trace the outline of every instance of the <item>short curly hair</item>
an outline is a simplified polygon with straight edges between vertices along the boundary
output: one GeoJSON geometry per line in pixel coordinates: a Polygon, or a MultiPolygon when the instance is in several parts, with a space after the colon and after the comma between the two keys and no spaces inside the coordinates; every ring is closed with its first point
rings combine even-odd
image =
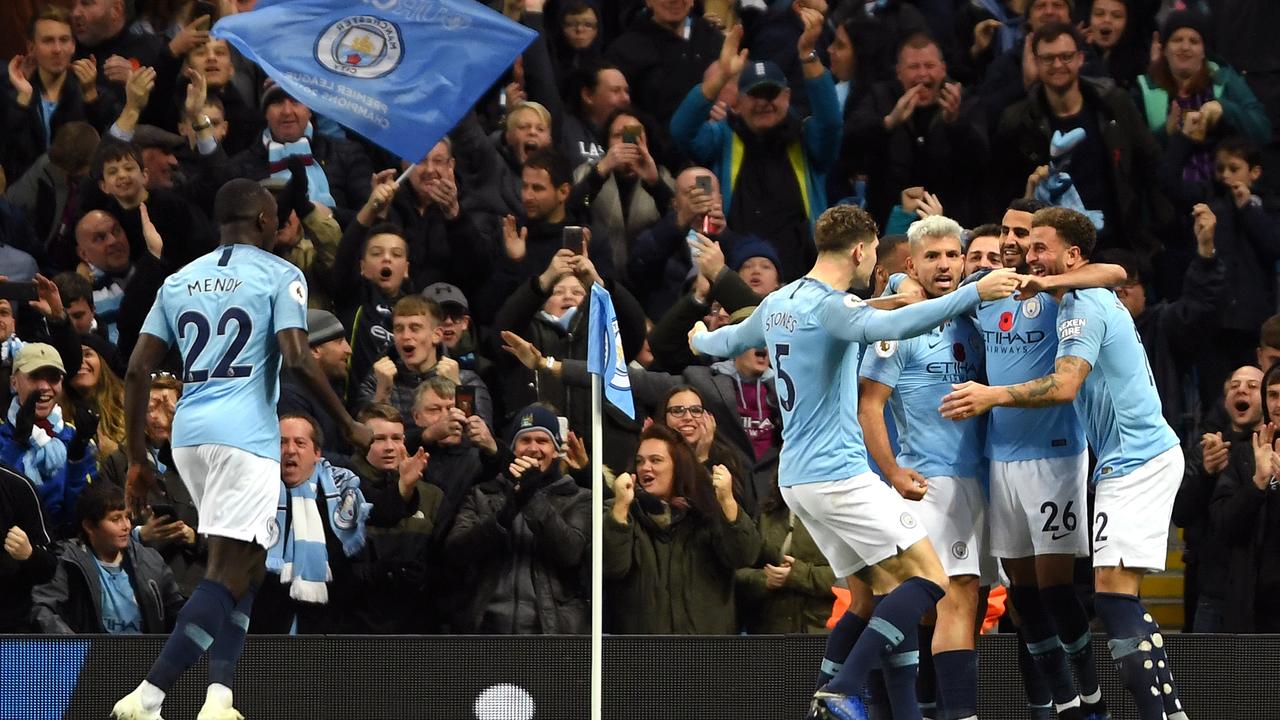
{"type": "Polygon", "coordinates": [[[1085,259],[1089,259],[1093,254],[1097,240],[1096,229],[1087,216],[1074,210],[1060,207],[1050,207],[1036,211],[1033,216],[1032,227],[1050,227],[1055,230],[1059,238],[1067,247],[1076,246],[1085,259]]]}
{"type": "Polygon", "coordinates": [[[878,227],[873,218],[865,211],[855,205],[838,205],[825,210],[817,220],[815,234],[815,243],[818,253],[849,251],[855,244],[870,242],[878,237],[878,227]]]}

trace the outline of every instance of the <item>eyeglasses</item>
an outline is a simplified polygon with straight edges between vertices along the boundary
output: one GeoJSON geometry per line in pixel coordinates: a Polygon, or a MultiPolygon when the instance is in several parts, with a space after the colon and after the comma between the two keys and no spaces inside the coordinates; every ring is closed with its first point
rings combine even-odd
{"type": "Polygon", "coordinates": [[[1002,237],[1011,233],[1018,238],[1024,239],[1029,237],[1030,233],[1030,229],[1022,227],[1017,227],[1001,226],[1000,233],[1002,237]]]}
{"type": "Polygon", "coordinates": [[[1036,55],[1037,62],[1043,66],[1050,67],[1056,64],[1069,65],[1076,57],[1080,51],[1074,51],[1055,54],[1036,55]]]}
{"type": "Polygon", "coordinates": [[[706,409],[700,405],[693,405],[687,406],[677,405],[675,406],[669,406],[666,411],[669,415],[677,417],[682,417],[687,414],[695,418],[703,417],[706,409]]]}

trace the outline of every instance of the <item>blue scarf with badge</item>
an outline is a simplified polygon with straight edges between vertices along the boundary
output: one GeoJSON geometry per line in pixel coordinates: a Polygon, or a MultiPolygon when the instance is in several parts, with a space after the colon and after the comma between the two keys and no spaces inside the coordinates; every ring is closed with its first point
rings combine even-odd
{"type": "Polygon", "coordinates": [[[328,601],[327,584],[332,578],[327,553],[324,525],[325,520],[349,558],[361,550],[365,541],[365,526],[372,504],[366,502],[359,488],[360,478],[347,469],[332,467],[326,459],[319,459],[310,479],[291,489],[281,483],[279,499],[275,522],[278,530],[268,551],[267,570],[280,575],[280,581],[290,585],[290,597],[298,601],[324,604],[328,601]],[[324,493],[326,519],[320,519],[316,492],[324,493]]]}
{"type": "MultiPolygon", "coordinates": [[[[62,437],[65,426],[60,406],[55,405],[47,418],[34,424],[27,440],[28,445],[21,457],[22,472],[38,487],[43,485],[46,480],[54,477],[67,464],[67,447],[62,437]]],[[[7,416],[10,427],[15,426],[19,403],[16,393],[12,400],[7,416]]],[[[24,440],[15,437],[14,440],[20,443],[24,440]]]]}
{"type": "Polygon", "coordinates": [[[337,205],[331,194],[328,179],[319,161],[312,155],[311,140],[313,133],[312,123],[308,123],[304,131],[304,135],[294,142],[281,143],[273,139],[269,129],[263,131],[262,140],[268,151],[269,170],[273,179],[288,181],[292,175],[286,163],[286,158],[300,155],[306,168],[309,199],[331,208],[337,205]]]}

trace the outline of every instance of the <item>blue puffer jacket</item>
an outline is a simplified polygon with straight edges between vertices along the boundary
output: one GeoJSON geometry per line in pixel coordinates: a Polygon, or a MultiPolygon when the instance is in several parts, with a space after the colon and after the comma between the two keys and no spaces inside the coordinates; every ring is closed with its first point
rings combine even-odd
{"type": "MultiPolygon", "coordinates": [[[[819,215],[827,208],[825,176],[839,153],[843,127],[843,120],[832,77],[828,71],[804,83],[813,113],[803,121],[801,135],[789,146],[789,157],[800,187],[812,231],[819,215]]],[[[724,200],[724,212],[728,216],[734,193],[733,186],[742,164],[744,145],[726,120],[715,122],[708,119],[713,102],[704,97],[700,83],[688,93],[672,117],[670,127],[672,138],[681,152],[714,171],[719,180],[724,200]]]]}
{"type": "MultiPolygon", "coordinates": [[[[91,443],[81,459],[68,461],[52,476],[33,481],[46,517],[55,536],[65,538],[75,536],[75,505],[80,492],[96,478],[96,447],[91,443]]],[[[21,471],[24,466],[21,458],[28,448],[14,440],[12,423],[4,422],[0,427],[0,460],[21,471]]],[[[75,434],[75,428],[69,424],[64,424],[63,429],[55,436],[68,445],[75,434]]]]}

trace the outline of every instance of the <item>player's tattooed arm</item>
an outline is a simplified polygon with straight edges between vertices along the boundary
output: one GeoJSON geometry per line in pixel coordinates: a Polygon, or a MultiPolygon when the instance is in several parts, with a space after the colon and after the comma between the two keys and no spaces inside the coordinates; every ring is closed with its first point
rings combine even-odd
{"type": "Polygon", "coordinates": [[[1091,369],[1090,363],[1074,355],[1057,359],[1053,374],[1006,388],[1011,402],[1006,404],[1016,407],[1036,408],[1071,402],[1075,397],[1091,369]]]}
{"type": "Polygon", "coordinates": [[[1057,359],[1053,374],[1016,385],[992,387],[972,382],[961,383],[953,386],[953,392],[944,397],[940,410],[943,417],[955,420],[967,419],[984,413],[997,406],[1035,408],[1067,403],[1073,400],[1091,369],[1089,362],[1074,356],[1065,356],[1057,359]]]}

